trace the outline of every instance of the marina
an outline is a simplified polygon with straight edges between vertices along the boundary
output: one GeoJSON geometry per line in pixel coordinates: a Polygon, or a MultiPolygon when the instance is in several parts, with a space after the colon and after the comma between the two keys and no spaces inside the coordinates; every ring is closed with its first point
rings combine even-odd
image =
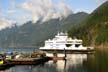
{"type": "Polygon", "coordinates": [[[44,72],[64,72],[65,71],[70,72],[71,67],[75,67],[74,66],[76,67],[72,69],[76,70],[74,71],[81,70],[78,65],[80,65],[84,63],[82,62],[87,60],[87,54],[67,54],[67,60],[50,60],[44,63],[37,65],[30,65],[32,64],[28,65],[16,65],[5,70],[3,71],[8,72],[17,72],[21,71],[26,72],[35,72],[39,71],[44,72]]]}
{"type": "MultiPolygon", "coordinates": [[[[83,44],[81,43],[83,43],[81,39],[74,38],[74,39],[68,37],[67,33],[61,33],[63,32],[59,33],[54,37],[56,38],[46,40],[45,43],[44,47],[40,47],[39,50],[36,48],[8,48],[5,50],[1,52],[1,57],[0,68],[1,68],[0,70],[4,70],[18,65],[32,65],[37,66],[43,64],[51,62],[49,61],[54,61],[52,62],[57,63],[58,61],[62,61],[64,62],[65,60],[64,67],[65,67],[67,62],[70,57],[68,56],[74,57],[72,56],[77,55],[79,59],[79,57],[83,57],[79,55],[85,55],[86,58],[89,53],[91,53],[89,54],[93,53],[94,49],[93,47],[87,47],[83,46],[83,44]]],[[[73,60],[72,62],[74,63],[73,60]]]]}
{"type": "Polygon", "coordinates": [[[30,53],[23,53],[23,54],[18,52],[16,53],[12,53],[11,55],[4,53],[5,54],[0,54],[1,58],[0,56],[0,70],[4,70],[12,66],[19,65],[37,65],[42,64],[50,60],[51,58],[46,56],[45,53],[36,52],[30,53]]]}
{"type": "MultiPolygon", "coordinates": [[[[22,61],[30,61],[31,60],[30,58],[27,60],[28,59],[23,57],[26,57],[27,56],[25,55],[30,56],[28,55],[29,53],[33,55],[32,58],[33,56],[33,60],[35,56],[36,58],[36,55],[34,55],[31,53],[30,52],[28,53],[17,52],[17,57],[16,57],[17,59],[11,59],[12,62],[13,60],[13,64],[11,64],[11,61],[9,66],[8,63],[6,67],[6,64],[0,65],[2,68],[1,67],[0,71],[5,72],[20,72],[18,71],[23,72],[40,72],[38,71],[43,72],[69,72],[73,71],[78,72],[87,72],[91,71],[88,69],[92,69],[92,72],[99,72],[98,70],[100,69],[98,68],[102,66],[102,70],[103,72],[105,71],[107,72],[106,68],[107,69],[105,66],[106,66],[108,62],[107,63],[107,58],[104,57],[107,57],[107,53],[103,52],[104,53],[100,53],[102,52],[97,50],[95,53],[91,54],[92,53],[88,54],[66,54],[66,57],[65,56],[65,54],[61,53],[46,53],[46,56],[50,57],[50,60],[45,60],[43,63],[43,56],[41,60],[38,61],[41,61],[37,63],[39,64],[29,64],[29,62],[26,62],[26,63],[22,61]],[[18,63],[18,59],[20,62],[21,63],[18,63]],[[21,59],[22,56],[23,58],[24,59],[21,59]],[[97,62],[99,63],[97,66],[97,62]],[[63,59],[64,57],[66,58],[64,59],[63,59]],[[21,55],[19,54],[23,54],[21,55]],[[20,57],[18,56],[20,55],[20,57]]],[[[6,59],[9,60],[9,59],[10,58],[6,59]]],[[[36,51],[35,54],[37,53],[36,51]]]]}
{"type": "MultiPolygon", "coordinates": [[[[67,54],[85,54],[90,53],[94,51],[94,48],[92,47],[86,47],[82,45],[82,40],[74,38],[74,39],[68,37],[67,33],[61,33],[63,32],[59,33],[51,40],[51,39],[45,41],[45,45],[44,47],[40,47],[39,50],[33,49],[30,50],[32,50],[31,52],[27,52],[23,51],[24,52],[19,52],[17,51],[20,50],[20,49],[23,50],[20,48],[13,48],[14,50],[12,50],[15,52],[6,52],[2,53],[4,52],[1,53],[2,57],[0,58],[3,58],[0,63],[1,63],[0,67],[3,68],[7,68],[13,65],[34,65],[45,64],[43,63],[47,62],[51,60],[55,62],[54,63],[58,61],[59,60],[66,60],[68,59],[67,54]],[[16,49],[19,49],[17,50],[15,50],[16,49]],[[6,64],[5,62],[6,60],[6,64]]],[[[24,50],[26,50],[29,49],[28,47],[27,49],[24,50]]]]}

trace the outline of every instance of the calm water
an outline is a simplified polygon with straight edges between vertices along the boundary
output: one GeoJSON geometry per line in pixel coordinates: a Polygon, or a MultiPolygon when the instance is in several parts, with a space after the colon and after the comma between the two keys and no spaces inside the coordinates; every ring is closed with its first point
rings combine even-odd
{"type": "Polygon", "coordinates": [[[20,66],[20,65],[12,67],[6,70],[2,71],[0,71],[1,72],[108,72],[108,53],[99,51],[98,51],[93,54],[67,54],[67,60],[51,61],[49,61],[43,64],[37,66],[31,65],[24,65],[20,66]]]}
{"type": "Polygon", "coordinates": [[[0,48],[0,52],[32,52],[37,50],[37,48],[14,48],[16,49],[10,48],[0,48]]]}

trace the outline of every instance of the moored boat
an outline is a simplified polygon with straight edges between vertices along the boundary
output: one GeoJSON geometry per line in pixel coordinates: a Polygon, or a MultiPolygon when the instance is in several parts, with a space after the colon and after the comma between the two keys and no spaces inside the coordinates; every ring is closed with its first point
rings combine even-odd
{"type": "Polygon", "coordinates": [[[63,32],[59,33],[54,37],[56,38],[50,39],[45,41],[45,46],[43,47],[38,48],[43,51],[52,52],[56,51],[57,52],[64,52],[65,49],[66,53],[89,53],[93,51],[94,51],[94,47],[86,47],[82,45],[83,41],[80,39],[75,38],[73,39],[68,37],[67,33],[61,33],[63,32]]]}
{"type": "Polygon", "coordinates": [[[4,70],[11,67],[12,66],[14,65],[10,63],[5,60],[3,56],[0,55],[0,70],[4,70]]]}

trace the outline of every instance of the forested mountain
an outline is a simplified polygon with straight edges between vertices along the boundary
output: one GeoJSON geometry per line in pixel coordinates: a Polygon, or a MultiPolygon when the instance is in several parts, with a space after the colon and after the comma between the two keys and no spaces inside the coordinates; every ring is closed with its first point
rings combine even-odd
{"type": "Polygon", "coordinates": [[[61,19],[52,19],[46,22],[44,22],[42,23],[40,19],[37,23],[32,23],[32,21],[27,22],[21,26],[18,26],[16,25],[11,28],[7,28],[0,31],[0,46],[3,47],[27,47],[38,46],[43,45],[44,41],[55,36],[56,35],[58,31],[66,31],[70,29],[73,25],[77,24],[88,16],[88,14],[83,12],[79,12],[79,13],[69,15],[67,18],[64,18],[60,20],[61,19]]]}
{"type": "Polygon", "coordinates": [[[107,1],[104,3],[91,13],[86,19],[81,22],[80,23],[80,24],[70,29],[72,30],[69,30],[69,36],[73,37],[74,35],[76,37],[84,40],[84,44],[86,45],[90,45],[98,47],[104,47],[104,48],[108,46],[108,1],[107,1]]]}

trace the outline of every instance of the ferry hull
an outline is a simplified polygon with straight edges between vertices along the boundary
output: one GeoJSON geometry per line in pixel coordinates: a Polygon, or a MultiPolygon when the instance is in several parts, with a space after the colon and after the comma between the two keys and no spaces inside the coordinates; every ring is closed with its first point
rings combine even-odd
{"type": "Polygon", "coordinates": [[[65,53],[70,54],[77,53],[81,54],[79,53],[83,54],[92,53],[95,51],[93,49],[89,50],[91,49],[87,50],[64,50],[66,51],[62,50],[53,50],[41,49],[43,51],[50,53],[55,53],[53,52],[61,53],[65,53]]]}

